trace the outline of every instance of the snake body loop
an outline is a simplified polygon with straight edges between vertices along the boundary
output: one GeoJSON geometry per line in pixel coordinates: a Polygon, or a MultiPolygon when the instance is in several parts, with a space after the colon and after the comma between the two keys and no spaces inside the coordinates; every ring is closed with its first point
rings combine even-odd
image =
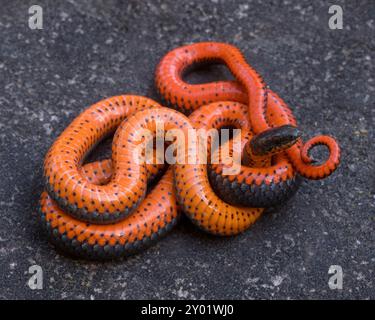
{"type": "Polygon", "coordinates": [[[44,173],[47,191],[60,207],[77,218],[85,221],[101,223],[111,223],[121,220],[137,208],[145,196],[147,187],[147,173],[145,165],[141,166],[134,163],[131,152],[134,148],[134,137],[140,128],[140,123],[133,127],[123,120],[132,113],[146,108],[159,107],[161,106],[150,99],[134,96],[120,96],[108,99],[94,105],[86,110],[73,121],[51,147],[46,156],[44,166],[44,173]],[[126,126],[125,130],[117,130],[112,145],[112,166],[116,168],[108,184],[100,185],[92,183],[80,174],[80,166],[88,152],[101,140],[119,126],[126,126]],[[129,135],[127,131],[131,131],[130,137],[123,135],[129,135]]]}

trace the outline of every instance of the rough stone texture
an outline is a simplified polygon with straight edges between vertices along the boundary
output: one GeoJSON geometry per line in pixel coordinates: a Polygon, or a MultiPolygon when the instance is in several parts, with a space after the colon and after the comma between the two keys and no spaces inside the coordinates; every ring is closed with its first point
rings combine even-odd
{"type": "MultiPolygon", "coordinates": [[[[375,203],[374,168],[375,74],[374,1],[226,1],[103,1],[33,1],[15,0],[2,2],[0,16],[0,144],[1,150],[0,183],[0,298],[7,298],[241,298],[246,299],[261,298],[374,298],[374,217],[375,203]],[[323,181],[307,181],[289,203],[266,214],[254,227],[238,237],[221,239],[205,235],[185,220],[169,236],[147,251],[123,261],[112,263],[91,263],[73,260],[58,253],[47,242],[36,221],[38,199],[42,189],[41,167],[44,155],[54,139],[82,109],[103,98],[124,93],[135,93],[157,98],[153,84],[153,72],[158,61],[167,51],[182,44],[203,40],[228,41],[240,47],[254,67],[263,75],[267,83],[287,101],[293,109],[306,138],[322,133],[335,135],[342,146],[342,164],[334,175],[323,181]],[[44,7],[44,30],[30,30],[27,23],[29,6],[36,2],[44,7]],[[328,6],[338,3],[344,8],[344,30],[329,30],[328,25],[328,6]],[[344,272],[344,288],[340,291],[330,290],[327,284],[329,265],[341,265],[344,272]],[[27,286],[29,266],[39,264],[44,269],[44,290],[33,290],[27,286]]],[[[193,80],[205,80],[225,74],[222,68],[209,68],[214,76],[208,77],[201,71],[193,80]]]]}

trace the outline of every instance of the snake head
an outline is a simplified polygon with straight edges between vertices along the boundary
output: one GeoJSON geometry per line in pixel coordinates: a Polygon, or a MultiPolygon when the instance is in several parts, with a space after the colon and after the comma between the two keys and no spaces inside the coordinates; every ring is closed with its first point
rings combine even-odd
{"type": "Polygon", "coordinates": [[[289,148],[295,144],[301,136],[301,131],[297,128],[291,125],[283,125],[283,126],[272,128],[258,134],[250,141],[250,146],[252,154],[258,156],[264,156],[273,155],[285,150],[289,148]]]}

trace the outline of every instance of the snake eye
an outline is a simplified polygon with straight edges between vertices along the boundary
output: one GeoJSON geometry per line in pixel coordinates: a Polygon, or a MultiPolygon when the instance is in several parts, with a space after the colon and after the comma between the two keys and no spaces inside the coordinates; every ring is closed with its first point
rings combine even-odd
{"type": "Polygon", "coordinates": [[[296,143],[301,136],[301,131],[297,128],[293,126],[289,125],[285,125],[278,127],[269,129],[255,136],[250,142],[252,153],[259,156],[270,155],[280,152],[287,149],[296,143]]]}

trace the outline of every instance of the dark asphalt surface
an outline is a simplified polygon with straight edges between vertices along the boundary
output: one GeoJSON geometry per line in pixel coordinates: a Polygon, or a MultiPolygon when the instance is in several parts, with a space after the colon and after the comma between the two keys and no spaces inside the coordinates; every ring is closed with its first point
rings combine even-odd
{"type": "MultiPolygon", "coordinates": [[[[32,1],[1,1],[0,22],[0,214],[0,298],[54,298],[85,299],[130,298],[252,299],[257,298],[310,299],[375,298],[374,268],[375,156],[374,152],[375,94],[374,66],[375,30],[375,1],[223,1],[88,1],[32,1]],[[80,111],[103,98],[120,94],[135,93],[158,99],[153,84],[154,68],[164,54],[175,46],[203,40],[228,41],[238,46],[271,87],[292,107],[306,138],[322,133],[334,135],[342,146],[342,164],[332,176],[322,181],[306,181],[292,200],[262,217],[256,225],[240,236],[223,239],[205,235],[185,220],[166,238],[153,247],[129,259],[113,263],[96,263],[73,260],[58,253],[49,245],[36,220],[38,198],[42,190],[42,160],[52,142],[80,111]],[[30,30],[27,23],[29,6],[36,3],[44,7],[44,30],[30,30]],[[328,26],[330,4],[341,4],[344,11],[344,30],[330,30],[328,26]],[[44,289],[32,290],[27,286],[29,266],[39,264],[44,270],[44,289]],[[331,265],[341,265],[344,275],[343,290],[331,290],[328,286],[328,270],[331,265]]],[[[200,81],[224,76],[223,68],[211,68],[211,77],[201,72],[191,79],[200,81]]]]}

